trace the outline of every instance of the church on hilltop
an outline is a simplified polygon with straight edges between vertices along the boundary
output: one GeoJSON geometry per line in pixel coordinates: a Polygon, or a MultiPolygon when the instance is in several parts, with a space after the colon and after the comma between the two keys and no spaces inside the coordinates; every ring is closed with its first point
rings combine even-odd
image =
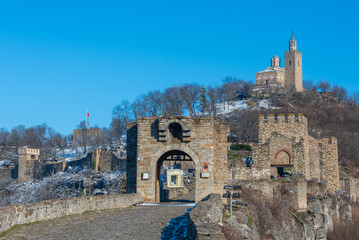
{"type": "Polygon", "coordinates": [[[274,55],[271,59],[271,66],[262,71],[256,73],[256,86],[258,91],[270,88],[281,87],[285,89],[289,89],[293,88],[298,92],[303,92],[302,73],[302,53],[297,50],[297,42],[293,33],[289,42],[289,51],[285,51],[285,60],[284,67],[281,67],[281,60],[278,55],[274,55]]]}

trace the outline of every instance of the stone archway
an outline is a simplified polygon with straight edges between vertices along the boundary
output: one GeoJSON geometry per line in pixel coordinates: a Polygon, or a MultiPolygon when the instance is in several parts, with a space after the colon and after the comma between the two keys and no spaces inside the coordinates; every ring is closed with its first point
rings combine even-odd
{"type": "Polygon", "coordinates": [[[278,151],[275,156],[274,162],[272,162],[272,165],[292,165],[293,163],[292,164],[293,159],[292,155],[290,151],[286,149],[282,149],[278,151]]]}
{"type": "Polygon", "coordinates": [[[223,186],[227,184],[229,174],[227,166],[227,134],[228,126],[223,122],[218,122],[211,118],[171,117],[164,117],[158,118],[147,117],[143,118],[138,118],[136,122],[128,125],[127,136],[127,170],[126,189],[128,193],[139,193],[145,202],[154,202],[159,201],[159,194],[156,194],[156,188],[159,188],[158,184],[157,169],[166,154],[179,153],[186,155],[193,161],[195,172],[195,201],[198,202],[211,193],[223,193],[223,186]]]}
{"type": "Polygon", "coordinates": [[[290,151],[286,149],[282,149],[276,152],[274,159],[272,159],[271,164],[271,174],[277,176],[277,175],[282,176],[285,172],[285,168],[290,169],[293,167],[293,157],[290,151]]]}
{"type": "MultiPolygon", "coordinates": [[[[155,198],[156,202],[160,202],[161,188],[161,180],[160,175],[161,177],[161,167],[165,161],[166,161],[172,157],[176,156],[176,162],[189,161],[193,162],[195,169],[196,167],[196,166],[191,156],[184,152],[180,150],[171,150],[162,154],[162,156],[157,160],[155,174],[156,174],[154,179],[155,181],[155,198]]],[[[196,175],[197,171],[195,171],[196,175]]],[[[196,187],[195,190],[196,192],[196,187]]]]}
{"type": "MultiPolygon", "coordinates": [[[[159,191],[160,185],[159,187],[158,171],[159,171],[158,167],[160,167],[161,163],[160,161],[163,161],[163,158],[168,154],[175,153],[179,153],[184,154],[190,157],[194,164],[195,168],[195,178],[198,179],[200,178],[200,174],[201,164],[197,155],[194,153],[195,152],[185,145],[181,144],[170,144],[172,145],[167,145],[164,150],[159,150],[152,159],[150,168],[151,172],[155,173],[154,189],[155,195],[155,201],[159,203],[159,191]]],[[[195,192],[197,192],[197,189],[200,185],[196,182],[195,192]]],[[[196,198],[197,200],[197,196],[196,194],[196,198]]]]}

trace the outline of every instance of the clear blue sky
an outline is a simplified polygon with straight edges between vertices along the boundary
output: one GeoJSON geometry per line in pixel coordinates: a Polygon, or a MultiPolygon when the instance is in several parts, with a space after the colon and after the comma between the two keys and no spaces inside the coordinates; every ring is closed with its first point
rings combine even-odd
{"type": "Polygon", "coordinates": [[[255,72],[262,70],[270,64],[270,57],[276,54],[283,58],[293,28],[298,44],[298,49],[303,52],[303,78],[316,81],[320,78],[345,87],[352,92],[359,91],[358,73],[359,39],[358,1],[183,1],[42,1],[0,0],[0,127],[10,128],[24,123],[27,127],[45,122],[62,133],[69,134],[85,116],[87,106],[91,115],[91,123],[108,127],[113,107],[125,99],[132,101],[139,95],[150,90],[161,89],[177,84],[196,82],[200,84],[218,85],[225,76],[235,76],[244,80],[255,80],[255,72]]]}

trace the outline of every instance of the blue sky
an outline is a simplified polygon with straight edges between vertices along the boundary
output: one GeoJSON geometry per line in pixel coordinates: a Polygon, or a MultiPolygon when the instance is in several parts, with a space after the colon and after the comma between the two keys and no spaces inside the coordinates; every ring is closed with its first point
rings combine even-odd
{"type": "Polygon", "coordinates": [[[298,44],[298,50],[303,52],[303,79],[317,80],[322,79],[344,86],[351,92],[359,91],[358,66],[359,19],[357,12],[359,5],[357,1],[189,1],[35,1],[0,0],[0,127],[10,128],[24,123],[27,127],[45,122],[62,133],[69,134],[85,116],[88,107],[91,115],[91,123],[105,126],[109,124],[113,107],[125,99],[132,101],[139,95],[149,91],[185,83],[194,83],[216,85],[226,76],[235,76],[244,80],[255,80],[255,72],[262,70],[270,64],[270,57],[276,54],[283,58],[293,28],[298,44]]]}

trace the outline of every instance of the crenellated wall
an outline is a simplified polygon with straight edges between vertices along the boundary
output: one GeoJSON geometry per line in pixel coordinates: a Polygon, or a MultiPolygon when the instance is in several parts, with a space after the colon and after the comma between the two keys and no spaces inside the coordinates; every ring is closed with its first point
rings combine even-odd
{"type": "Polygon", "coordinates": [[[109,195],[95,196],[72,198],[58,199],[40,202],[35,204],[13,205],[0,208],[0,233],[7,230],[16,225],[48,220],[74,214],[80,214],[89,211],[93,211],[109,209],[124,208],[136,204],[142,200],[138,194],[124,194],[120,195],[109,195]]]}
{"type": "Polygon", "coordinates": [[[328,186],[327,189],[330,193],[339,190],[339,177],[337,141],[335,137],[317,139],[308,135],[308,125],[306,117],[299,113],[297,114],[272,114],[259,116],[259,143],[252,144],[252,154],[254,162],[250,168],[243,165],[239,168],[234,169],[234,178],[242,180],[261,179],[269,179],[270,176],[277,177],[280,168],[292,168],[293,172],[304,176],[307,181],[325,182],[328,186]]]}

